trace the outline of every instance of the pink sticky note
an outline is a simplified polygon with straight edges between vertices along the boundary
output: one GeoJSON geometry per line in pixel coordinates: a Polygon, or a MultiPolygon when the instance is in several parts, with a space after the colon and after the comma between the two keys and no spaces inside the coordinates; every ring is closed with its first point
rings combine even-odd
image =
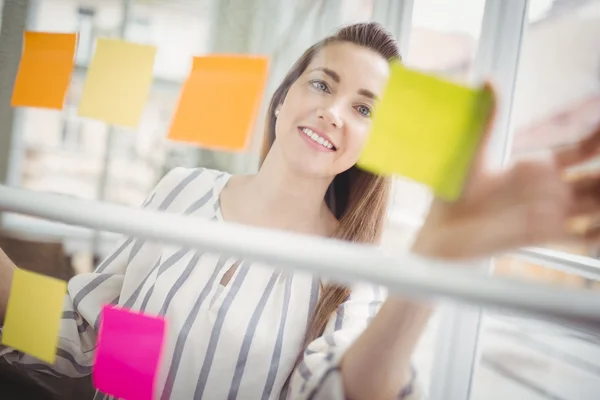
{"type": "Polygon", "coordinates": [[[166,321],[162,318],[150,316],[107,305],[103,308],[96,352],[96,357],[92,375],[94,386],[103,393],[127,400],[152,400],[156,375],[161,356],[166,328],[166,321]]]}

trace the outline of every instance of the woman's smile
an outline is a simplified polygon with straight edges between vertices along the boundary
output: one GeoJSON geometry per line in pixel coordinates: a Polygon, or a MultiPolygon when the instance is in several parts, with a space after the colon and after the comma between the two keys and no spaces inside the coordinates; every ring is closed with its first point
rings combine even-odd
{"type": "Polygon", "coordinates": [[[319,151],[326,152],[334,152],[337,150],[332,141],[328,136],[314,128],[304,127],[300,126],[298,130],[301,136],[308,145],[313,148],[319,151]]]}

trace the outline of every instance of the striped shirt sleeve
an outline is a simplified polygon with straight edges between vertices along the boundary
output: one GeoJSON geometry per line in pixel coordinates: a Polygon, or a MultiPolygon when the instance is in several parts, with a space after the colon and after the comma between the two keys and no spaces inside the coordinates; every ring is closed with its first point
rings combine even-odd
{"type": "MultiPolygon", "coordinates": [[[[53,365],[49,365],[33,357],[5,346],[0,346],[0,355],[11,364],[19,364],[26,368],[59,377],[81,377],[91,373],[100,313],[102,308],[105,304],[118,302],[127,266],[131,260],[140,249],[139,242],[130,237],[123,237],[113,252],[101,262],[94,272],[81,274],[74,277],[68,282],[67,294],[64,300],[56,359],[53,365]]],[[[159,201],[180,179],[185,170],[177,168],[168,173],[158,184],[147,198],[142,207],[156,209],[159,201]]],[[[0,326],[0,338],[2,333],[0,326]]]]}
{"type": "MultiPolygon", "coordinates": [[[[327,400],[342,400],[346,399],[343,389],[342,378],[339,368],[340,361],[345,351],[366,328],[378,311],[384,300],[386,295],[385,289],[379,286],[362,284],[353,287],[349,299],[344,303],[340,305],[336,313],[330,320],[322,336],[310,343],[305,350],[303,358],[293,373],[288,393],[288,399],[327,400]]],[[[397,399],[412,400],[422,400],[423,396],[418,392],[419,386],[415,384],[416,376],[413,369],[412,380],[398,395],[397,399]]]]}

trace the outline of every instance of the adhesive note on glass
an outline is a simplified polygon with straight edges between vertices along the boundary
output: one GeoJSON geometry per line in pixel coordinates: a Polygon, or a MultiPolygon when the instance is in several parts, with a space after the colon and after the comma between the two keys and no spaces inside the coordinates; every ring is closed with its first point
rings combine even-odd
{"type": "Polygon", "coordinates": [[[26,31],[24,35],[23,50],[10,104],[16,107],[35,107],[57,109],[62,109],[74,66],[74,56],[76,47],[77,37],[76,33],[55,33],[33,32],[26,31]]]}
{"type": "Polygon", "coordinates": [[[166,323],[163,318],[149,316],[123,309],[107,305],[103,309],[94,365],[92,374],[94,386],[104,393],[129,400],[152,400],[156,375],[160,360],[166,328],[166,323]]]}
{"type": "Polygon", "coordinates": [[[493,93],[488,89],[473,89],[405,68],[398,63],[392,63],[391,68],[391,75],[381,100],[374,112],[372,130],[358,162],[359,167],[381,175],[400,175],[428,185],[438,197],[448,200],[454,200],[460,196],[473,160],[491,113],[493,105],[493,93]]]}
{"type": "Polygon", "coordinates": [[[81,99],[78,110],[78,115],[104,121],[111,124],[134,128],[137,127],[151,88],[153,66],[156,52],[155,46],[136,44],[114,39],[98,39],[95,53],[89,65],[81,99]]]}
{"type": "Polygon", "coordinates": [[[67,285],[64,281],[42,275],[22,269],[15,269],[6,312],[2,340],[2,344],[26,353],[50,364],[54,363],[59,337],[59,331],[67,285]]]}
{"type": "Polygon", "coordinates": [[[238,151],[247,148],[267,79],[268,61],[265,57],[257,57],[230,55],[217,56],[194,57],[192,70],[183,88],[178,107],[175,113],[168,136],[170,140],[186,142],[220,150],[238,151]]]}

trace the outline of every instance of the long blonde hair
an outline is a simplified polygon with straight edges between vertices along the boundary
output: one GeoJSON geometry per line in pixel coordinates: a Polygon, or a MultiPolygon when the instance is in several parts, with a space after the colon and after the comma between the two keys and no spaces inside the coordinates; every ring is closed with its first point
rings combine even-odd
{"type": "MultiPolygon", "coordinates": [[[[348,170],[337,175],[328,189],[325,200],[329,208],[339,220],[339,228],[335,237],[344,240],[363,243],[377,243],[381,237],[389,195],[390,183],[388,179],[369,173],[354,166],[348,170]]],[[[317,52],[325,46],[332,43],[349,42],[375,51],[388,60],[401,59],[397,42],[390,33],[377,23],[360,23],[341,28],[334,34],[311,46],[295,63],[273,95],[268,109],[262,155],[263,161],[275,140],[275,110],[284,100],[290,87],[303,73],[317,52]]],[[[303,345],[303,349],[313,340],[322,335],[330,318],[340,305],[348,299],[350,292],[346,286],[332,284],[324,287],[307,328],[303,345]]]]}

